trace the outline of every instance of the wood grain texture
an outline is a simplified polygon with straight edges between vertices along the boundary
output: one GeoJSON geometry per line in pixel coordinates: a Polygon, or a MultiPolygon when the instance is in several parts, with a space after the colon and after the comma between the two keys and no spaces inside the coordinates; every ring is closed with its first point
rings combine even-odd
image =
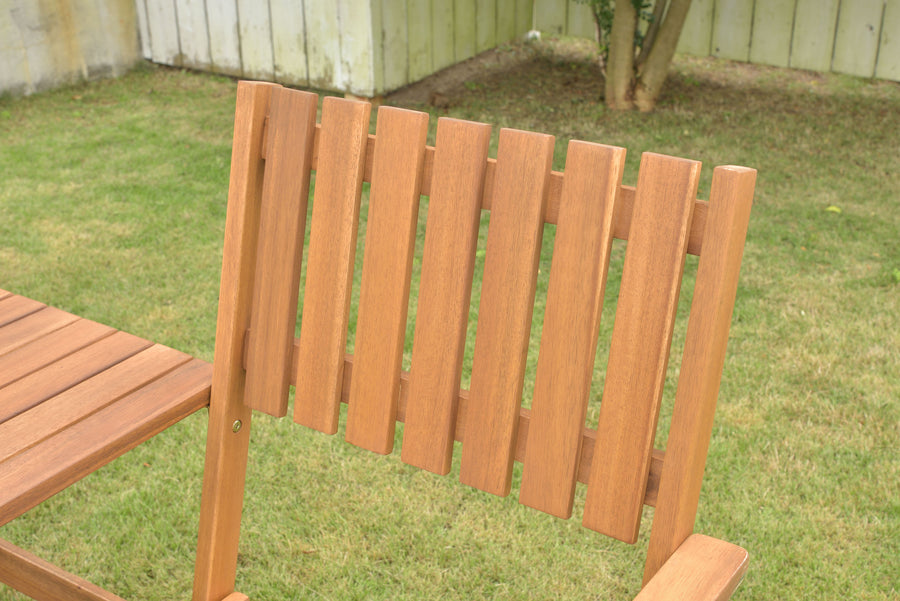
{"type": "Polygon", "coordinates": [[[345,439],[358,446],[380,453],[389,453],[393,446],[403,348],[405,338],[411,273],[420,195],[420,184],[428,125],[428,114],[383,106],[378,111],[372,181],[370,192],[355,344],[355,376],[351,387],[345,439]]]}
{"type": "Polygon", "coordinates": [[[699,162],[647,153],[642,156],[630,234],[617,304],[597,431],[597,443],[586,499],[583,522],[585,526],[626,542],[636,541],[669,353],[692,214],[700,170],[699,162]]]}
{"type": "Polygon", "coordinates": [[[471,378],[470,406],[466,420],[466,437],[462,449],[460,481],[494,494],[505,495],[509,493],[530,328],[543,227],[543,217],[554,143],[553,136],[503,129],[500,133],[493,202],[489,226],[471,378]]]}
{"type": "Polygon", "coordinates": [[[43,309],[46,305],[37,301],[18,295],[9,295],[0,301],[0,327],[43,309]]]}
{"type": "Polygon", "coordinates": [[[119,597],[61,569],[0,538],[0,581],[33,598],[49,601],[124,601],[119,597]]]}
{"type": "Polygon", "coordinates": [[[287,84],[302,86],[309,84],[306,45],[306,32],[303,23],[303,4],[292,0],[269,0],[269,7],[271,18],[272,48],[274,64],[274,76],[277,81],[287,84]]]}
{"type": "Polygon", "coordinates": [[[90,473],[206,405],[209,399],[211,367],[198,359],[188,363],[104,409],[45,440],[40,444],[10,458],[0,466],[0,525],[5,524],[90,473]]]}
{"type": "Polygon", "coordinates": [[[71,323],[79,318],[74,315],[49,306],[39,311],[0,327],[0,355],[9,352],[71,323]]]}
{"type": "Polygon", "coordinates": [[[263,133],[271,92],[278,87],[271,84],[242,82],[238,84],[220,287],[204,476],[192,600],[197,601],[218,601],[234,590],[240,524],[252,413],[244,403],[245,370],[243,364],[246,332],[249,326],[259,229],[259,205],[262,192],[264,165],[262,158],[263,133]],[[238,433],[233,432],[233,424],[239,420],[243,426],[238,433]]]}
{"type": "Polygon", "coordinates": [[[724,365],[728,334],[734,305],[739,271],[755,185],[756,170],[737,167],[717,167],[714,172],[704,251],[700,256],[668,442],[667,461],[661,480],[660,496],[652,527],[644,579],[648,580],[693,530],[720,383],[724,365]]]}
{"type": "Polygon", "coordinates": [[[296,321],[301,258],[305,226],[317,102],[317,95],[306,92],[277,88],[272,93],[266,153],[266,164],[260,212],[260,232],[255,277],[250,343],[246,351],[248,355],[245,402],[250,407],[278,417],[284,416],[287,412],[290,353],[296,321]]]}
{"type": "Polygon", "coordinates": [[[217,72],[234,76],[241,76],[242,70],[240,47],[240,35],[238,29],[237,3],[233,0],[207,0],[206,5],[208,31],[210,50],[210,59],[217,72]]]}
{"type": "Polygon", "coordinates": [[[401,457],[404,462],[441,474],[449,473],[453,446],[460,382],[470,301],[484,177],[491,127],[485,124],[443,118],[438,121],[432,188],[428,209],[410,374],[409,398],[401,457]]]}
{"type": "Polygon", "coordinates": [[[305,376],[298,381],[295,389],[294,418],[296,422],[332,435],[338,428],[339,402],[356,251],[363,169],[370,114],[370,104],[331,97],[323,100],[321,134],[318,146],[318,164],[312,212],[300,338],[300,352],[296,369],[305,376]]]}
{"type": "Polygon", "coordinates": [[[90,415],[138,388],[188,361],[190,356],[160,345],[154,345],[78,384],[64,390],[19,415],[0,424],[0,462],[35,445],[72,424],[90,415]]]}
{"type": "Polygon", "coordinates": [[[150,346],[150,342],[123,332],[116,332],[58,359],[0,389],[0,424],[24,412],[45,400],[87,379],[150,346]]]}
{"type": "Polygon", "coordinates": [[[0,357],[0,387],[6,387],[36,371],[114,333],[115,329],[87,320],[81,319],[70,324],[0,357]]]}
{"type": "Polygon", "coordinates": [[[729,599],[741,581],[749,565],[748,553],[738,546],[706,536],[696,534],[689,537],[672,556],[653,579],[648,582],[634,601],[680,601],[687,598],[696,601],[724,601],[729,599]]]}
{"type": "MultiPolygon", "coordinates": [[[[635,186],[619,185],[616,192],[616,203],[617,207],[613,234],[616,239],[628,240],[635,194],[635,186]]],[[[551,171],[546,204],[543,218],[546,223],[553,224],[558,223],[563,177],[561,172],[551,171]]],[[[700,255],[708,202],[697,199],[694,204],[694,216],[691,226],[688,247],[688,254],[700,255]]],[[[486,162],[482,200],[482,209],[490,212],[494,193],[494,180],[496,169],[496,159],[488,158],[486,162]]],[[[432,173],[435,149],[427,145],[420,194],[431,195],[432,173]]],[[[371,182],[375,136],[370,134],[366,150],[366,163],[363,181],[371,182]]],[[[315,170],[317,158],[314,153],[313,167],[315,170]]]]}
{"type": "Polygon", "coordinates": [[[572,141],[568,148],[559,219],[557,226],[532,403],[532,416],[519,499],[522,503],[563,518],[571,517],[578,463],[590,389],[612,239],[616,189],[621,180],[625,157],[625,149],[572,141]]]}

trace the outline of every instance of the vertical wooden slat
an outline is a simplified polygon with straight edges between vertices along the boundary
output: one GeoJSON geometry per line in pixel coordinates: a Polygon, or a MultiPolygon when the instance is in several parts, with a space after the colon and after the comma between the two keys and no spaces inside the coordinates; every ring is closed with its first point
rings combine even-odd
{"type": "Polygon", "coordinates": [[[497,0],[477,0],[476,11],[476,48],[479,53],[497,46],[496,27],[496,22],[497,0]]]}
{"type": "Polygon", "coordinates": [[[274,74],[274,65],[271,22],[268,2],[263,3],[256,0],[236,0],[237,5],[240,40],[240,51],[244,76],[271,82],[274,74]]]}
{"type": "Polygon", "coordinates": [[[532,405],[532,419],[529,430],[520,497],[522,503],[563,518],[571,516],[580,450],[589,394],[611,247],[616,189],[621,180],[625,156],[625,149],[573,141],[569,145],[545,311],[532,405]]]}
{"type": "Polygon", "coordinates": [[[485,169],[491,130],[489,125],[443,118],[438,121],[434,166],[425,236],[409,385],[409,396],[401,455],[404,462],[441,474],[449,473],[451,461],[473,273],[485,169]]]}
{"type": "Polygon", "coordinates": [[[383,46],[382,53],[382,67],[383,71],[382,82],[385,90],[395,90],[408,83],[408,66],[409,62],[408,45],[407,14],[407,5],[406,0],[382,0],[381,5],[382,14],[381,18],[382,28],[381,37],[383,46]]]}
{"type": "Polygon", "coordinates": [[[753,13],[752,34],[750,53],[750,62],[758,64],[764,64],[787,67],[789,63],[795,7],[796,1],[772,0],[756,0],[753,13]]]}
{"type": "Polygon", "coordinates": [[[476,0],[454,0],[454,7],[453,5],[455,23],[454,34],[454,41],[455,61],[460,62],[471,57],[476,54],[476,0]]]}
{"type": "Polygon", "coordinates": [[[833,71],[864,77],[873,77],[875,73],[876,57],[878,51],[884,5],[884,0],[855,0],[851,2],[844,0],[840,6],[831,67],[833,71]]]}
{"type": "Polygon", "coordinates": [[[714,171],[703,250],[700,256],[675,403],[643,580],[648,581],[688,536],[692,533],[711,433],[714,413],[724,364],[728,333],[734,305],[738,278],[754,190],[756,170],[727,165],[714,171]]]}
{"type": "Polygon", "coordinates": [[[207,0],[206,7],[210,52],[210,58],[216,72],[237,76],[242,75],[242,69],[240,49],[240,38],[238,30],[238,23],[237,6],[234,0],[207,0]]]}
{"type": "Polygon", "coordinates": [[[554,136],[504,129],[500,133],[473,362],[470,393],[462,452],[461,481],[494,494],[505,495],[509,493],[517,427],[532,314],[543,226],[543,216],[554,145],[554,136]]]}
{"type": "Polygon", "coordinates": [[[714,0],[692,0],[678,43],[677,51],[698,56],[707,56],[711,54],[710,48],[713,25],[714,0]]]}
{"type": "Polygon", "coordinates": [[[327,96],[323,102],[318,151],[318,158],[307,265],[297,370],[301,375],[295,388],[294,421],[330,434],[337,431],[344,358],[358,228],[360,200],[371,104],[327,96]]]}
{"type": "Polygon", "coordinates": [[[205,4],[202,0],[176,0],[175,3],[178,20],[177,31],[179,37],[180,51],[183,65],[196,69],[205,70],[210,67],[210,49],[205,4]]]}
{"type": "Polygon", "coordinates": [[[749,58],[751,26],[752,22],[753,3],[745,0],[716,0],[712,36],[712,54],[718,57],[747,62],[749,58]]]}
{"type": "Polygon", "coordinates": [[[791,51],[790,66],[794,68],[826,71],[830,70],[840,0],[797,0],[795,12],[791,51]]]}
{"type": "Polygon", "coordinates": [[[334,86],[334,82],[341,80],[340,71],[341,67],[340,54],[340,27],[338,13],[338,4],[334,2],[324,2],[304,1],[304,21],[306,28],[307,56],[310,85],[317,86],[327,89],[334,86]]]}
{"type": "Polygon", "coordinates": [[[346,439],[353,444],[380,453],[392,451],[399,392],[400,374],[404,341],[421,180],[428,124],[428,114],[383,106],[379,109],[370,193],[353,367],[347,423],[346,439]]]}
{"type": "Polygon", "coordinates": [[[700,168],[699,162],[646,153],[642,156],[630,233],[617,305],[597,432],[597,440],[587,493],[583,524],[588,527],[627,542],[636,542],[667,364],[700,168]]]}
{"type": "Polygon", "coordinates": [[[453,64],[455,55],[454,42],[454,30],[455,26],[454,15],[454,6],[452,0],[446,0],[442,2],[435,2],[432,7],[431,22],[431,40],[433,56],[432,68],[435,72],[453,64]]]}
{"type": "Polygon", "coordinates": [[[259,229],[264,232],[259,241],[247,362],[246,403],[252,408],[280,417],[286,415],[290,372],[290,356],[295,331],[300,264],[305,224],[317,105],[317,95],[310,93],[280,88],[273,90],[267,136],[266,161],[259,229]]]}
{"type": "Polygon", "coordinates": [[[274,64],[274,76],[277,81],[294,85],[309,85],[306,48],[306,35],[303,18],[303,4],[292,0],[270,0],[269,5],[271,16],[272,44],[274,64]]]}
{"type": "Polygon", "coordinates": [[[408,72],[409,83],[419,80],[434,72],[431,34],[432,18],[432,5],[431,0],[411,2],[407,3],[408,34],[408,72]]]}
{"type": "Polygon", "coordinates": [[[875,77],[896,81],[900,81],[900,2],[888,2],[885,6],[883,19],[881,25],[881,37],[875,73],[875,77]]]}
{"type": "Polygon", "coordinates": [[[249,325],[259,227],[259,201],[263,186],[263,162],[262,157],[263,133],[271,92],[276,86],[260,83],[240,82],[238,87],[223,254],[223,264],[221,276],[204,477],[192,601],[218,601],[234,590],[243,496],[252,413],[244,403],[245,372],[242,364],[245,333],[249,325]],[[242,425],[235,433],[235,424],[242,425]]]}

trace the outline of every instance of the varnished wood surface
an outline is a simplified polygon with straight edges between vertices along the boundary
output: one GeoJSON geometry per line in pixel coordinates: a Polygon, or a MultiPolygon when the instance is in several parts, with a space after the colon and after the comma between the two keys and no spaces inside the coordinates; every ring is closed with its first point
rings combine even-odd
{"type": "MultiPolygon", "coordinates": [[[[0,525],[10,520],[208,403],[212,368],[181,353],[81,318],[60,327],[60,311],[43,309],[21,315],[20,320],[30,320],[28,341],[0,355],[0,466],[0,525]]],[[[0,338],[8,327],[21,331],[13,320],[0,327],[0,338]]],[[[31,305],[12,295],[0,302],[16,301],[15,306],[31,305]]]]}
{"type": "Polygon", "coordinates": [[[370,104],[330,97],[323,100],[322,119],[325,128],[320,138],[318,152],[323,155],[322,166],[317,172],[312,211],[300,337],[300,352],[296,369],[306,375],[295,387],[294,421],[329,434],[337,432],[340,389],[349,315],[359,219],[363,164],[370,117],[370,104]]]}

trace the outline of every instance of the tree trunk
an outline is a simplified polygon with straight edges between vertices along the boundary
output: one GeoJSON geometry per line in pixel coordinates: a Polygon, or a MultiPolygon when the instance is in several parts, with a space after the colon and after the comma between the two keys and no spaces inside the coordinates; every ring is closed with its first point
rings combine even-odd
{"type": "Polygon", "coordinates": [[[617,110],[625,110],[634,108],[633,96],[634,88],[634,35],[637,24],[637,12],[629,0],[623,0],[616,3],[609,43],[609,56],[605,86],[605,99],[608,107],[617,110]]]}
{"type": "Polygon", "coordinates": [[[639,78],[637,79],[633,94],[634,104],[640,111],[645,112],[652,110],[655,106],[667,74],[668,67],[674,55],[678,42],[690,5],[690,0],[671,0],[666,16],[653,40],[639,78]]]}

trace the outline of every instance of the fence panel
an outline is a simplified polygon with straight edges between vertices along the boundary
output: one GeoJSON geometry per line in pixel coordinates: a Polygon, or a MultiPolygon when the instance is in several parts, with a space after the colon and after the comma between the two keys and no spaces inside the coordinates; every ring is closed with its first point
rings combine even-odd
{"type": "MultiPolygon", "coordinates": [[[[860,76],[900,80],[900,0],[692,0],[678,46],[678,52],[700,56],[715,56],[739,61],[821,71],[835,71],[860,76]]],[[[584,17],[586,6],[574,0],[534,0],[534,27],[548,33],[593,38],[595,34],[584,25],[592,19],[584,17]]]]}
{"type": "Polygon", "coordinates": [[[791,52],[792,32],[794,24],[795,3],[782,0],[756,0],[753,13],[752,30],[752,43],[750,49],[749,61],[753,63],[787,67],[790,61],[791,52]]]}
{"type": "Polygon", "coordinates": [[[876,68],[875,77],[900,81],[900,0],[889,0],[886,4],[882,26],[881,41],[878,53],[878,60],[876,68]]]}

